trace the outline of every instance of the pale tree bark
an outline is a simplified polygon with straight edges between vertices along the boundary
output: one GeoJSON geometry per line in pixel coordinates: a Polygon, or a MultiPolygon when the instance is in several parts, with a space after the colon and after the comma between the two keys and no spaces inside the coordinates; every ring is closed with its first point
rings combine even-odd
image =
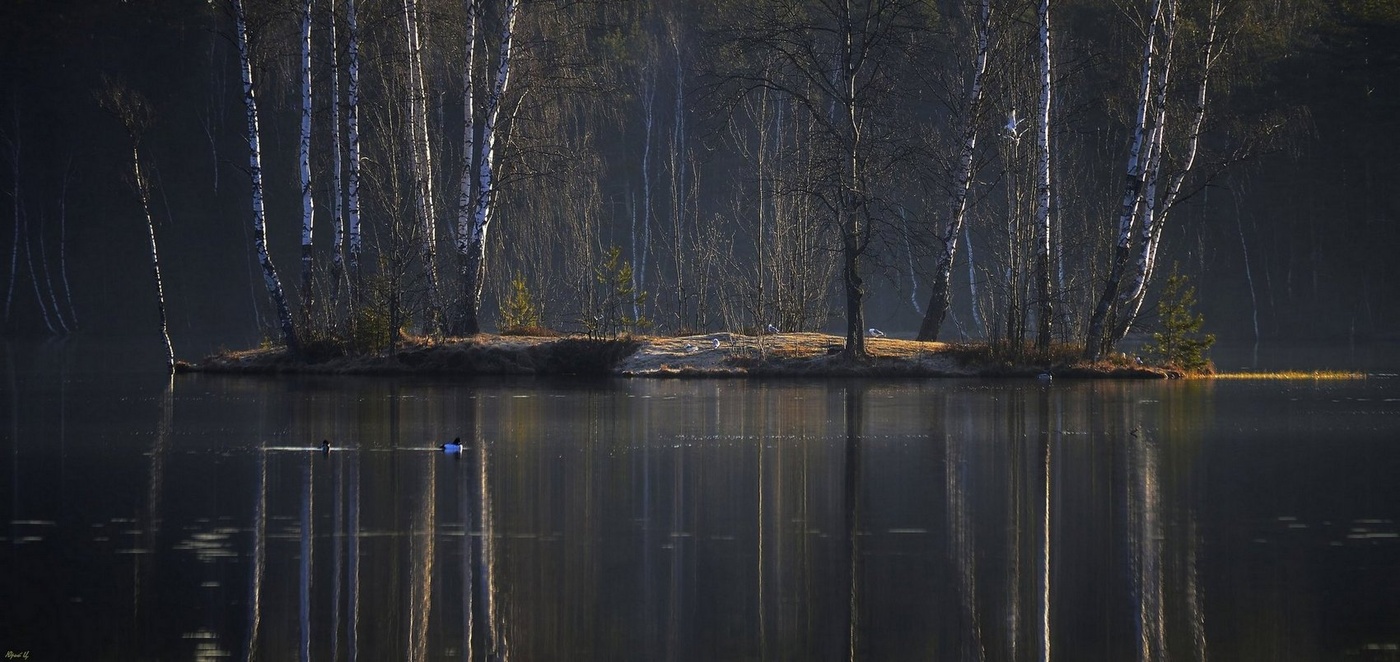
{"type": "MultiPolygon", "coordinates": [[[[464,39],[465,43],[465,62],[463,79],[463,95],[464,121],[461,172],[459,187],[457,228],[457,249],[461,274],[465,283],[471,266],[469,258],[470,243],[465,239],[471,235],[475,214],[475,175],[477,168],[475,105],[475,62],[479,9],[477,0],[464,0],[466,22],[464,39]]],[[[479,327],[468,332],[466,319],[475,315],[467,310],[463,317],[463,327],[453,330],[458,333],[478,333],[479,327]]]]}
{"type": "Polygon", "coordinates": [[[150,200],[150,183],[144,168],[140,148],[143,135],[152,118],[150,106],[141,95],[109,80],[101,92],[100,104],[121,122],[131,142],[131,184],[141,204],[149,234],[152,267],[156,289],[156,300],[161,334],[166,352],[166,371],[174,373],[175,358],[168,330],[168,324],[156,235],[150,200]]]}
{"type": "Polygon", "coordinates": [[[1050,208],[1051,192],[1050,169],[1051,163],[1050,136],[1051,74],[1050,0],[1040,0],[1038,13],[1039,25],[1039,77],[1040,89],[1037,110],[1037,167],[1035,187],[1036,203],[1037,256],[1038,312],[1037,349],[1044,352],[1050,348],[1054,308],[1051,269],[1051,222],[1050,208]]]}
{"type": "Polygon", "coordinates": [[[1207,105],[1211,74],[1226,45],[1219,39],[1219,24],[1224,10],[1222,2],[1213,2],[1208,6],[1201,66],[1191,118],[1186,127],[1184,153],[1162,186],[1168,122],[1168,99],[1165,89],[1171,77],[1173,44],[1177,35],[1178,7],[1176,0],[1154,0],[1160,9],[1155,10],[1165,45],[1153,72],[1146,73],[1143,97],[1151,98],[1155,115],[1152,131],[1148,134],[1146,154],[1142,156],[1137,192],[1129,222],[1122,226],[1107,284],[1091,319],[1085,350],[1085,357],[1096,358],[1125,337],[1136,321],[1155,268],[1163,229],[1169,213],[1178,201],[1185,178],[1193,168],[1198,151],[1207,105]],[[1146,89],[1156,85],[1156,95],[1148,95],[1146,89]]]}
{"type": "Polygon", "coordinates": [[[339,46],[337,35],[335,0],[331,0],[329,8],[329,36],[331,55],[331,91],[332,97],[331,120],[332,178],[331,212],[333,228],[332,268],[331,275],[333,298],[338,302],[341,290],[341,280],[344,274],[345,250],[345,222],[343,204],[343,198],[345,193],[343,176],[341,120],[342,106],[340,92],[339,59],[339,46]]]}
{"type": "MultiPolygon", "coordinates": [[[[1220,53],[1220,45],[1217,41],[1219,22],[1224,7],[1218,0],[1211,3],[1206,28],[1206,44],[1203,50],[1201,76],[1197,84],[1191,120],[1187,132],[1187,146],[1183,161],[1168,181],[1165,192],[1160,201],[1155,200],[1157,184],[1161,169],[1161,145],[1154,156],[1153,180],[1149,188],[1152,196],[1140,234],[1140,248],[1135,266],[1133,284],[1123,297],[1122,307],[1126,311],[1115,330],[1114,340],[1120,340],[1128,333],[1140,312],[1147,288],[1157,264],[1157,254],[1163,230],[1168,214],[1177,201],[1185,178],[1194,165],[1197,154],[1207,106],[1210,76],[1220,53]]],[[[1166,101],[1164,97],[1160,102],[1163,110],[1158,112],[1164,116],[1166,101]]],[[[1175,21],[1175,4],[1173,0],[1171,12],[1175,21]]]]}
{"type": "Polygon", "coordinates": [[[495,176],[497,153],[495,149],[501,104],[509,86],[513,36],[519,5],[519,0],[508,0],[503,14],[497,67],[491,90],[485,102],[482,136],[477,160],[478,168],[475,209],[469,233],[459,234],[458,249],[463,259],[464,307],[464,333],[471,334],[480,333],[479,311],[481,295],[485,278],[485,243],[496,201],[495,176]]]}
{"type": "Polygon", "coordinates": [[[443,333],[442,307],[437,269],[436,240],[436,219],[432,186],[433,179],[431,146],[428,125],[426,78],[424,69],[420,31],[421,18],[417,0],[403,0],[403,15],[409,66],[408,120],[411,144],[411,166],[414,183],[415,206],[420,228],[420,252],[427,289],[427,327],[431,333],[443,333]]]}
{"type": "Polygon", "coordinates": [[[268,252],[256,97],[254,91],[246,16],[243,0],[232,0],[235,13],[237,40],[248,128],[249,166],[253,220],[254,249],[262,268],[265,284],[276,311],[283,341],[289,352],[297,352],[300,348],[293,320],[279,276],[268,252]]]}
{"type": "Polygon", "coordinates": [[[312,120],[311,24],[312,0],[302,0],[299,42],[301,48],[299,63],[301,109],[298,161],[302,208],[300,302],[304,325],[310,323],[313,305],[312,279],[314,208],[310,161],[312,120]]]}
{"type": "Polygon", "coordinates": [[[362,246],[360,192],[361,172],[361,151],[359,127],[359,32],[356,9],[356,0],[346,0],[347,42],[347,111],[346,122],[349,164],[347,198],[348,245],[347,249],[348,276],[351,292],[351,301],[357,304],[362,294],[361,289],[360,261],[362,246]]]}
{"type": "Polygon", "coordinates": [[[1138,214],[1139,203],[1145,183],[1144,179],[1146,172],[1142,150],[1147,137],[1147,115],[1152,93],[1152,80],[1156,50],[1156,38],[1160,20],[1163,0],[1151,0],[1145,27],[1146,31],[1141,60],[1138,101],[1130,141],[1130,148],[1125,174],[1125,185],[1119,212],[1118,235],[1104,288],[1092,313],[1087,328],[1084,357],[1091,360],[1097,359],[1107,348],[1105,342],[1106,326],[1131,256],[1133,232],[1138,214]]]}
{"type": "Polygon", "coordinates": [[[977,29],[977,51],[970,77],[969,87],[962,105],[961,136],[958,165],[953,193],[949,201],[949,219],[938,239],[939,245],[929,303],[925,311],[917,339],[923,341],[936,341],[949,309],[951,297],[950,283],[958,239],[963,230],[973,180],[974,160],[978,135],[978,121],[982,104],[985,77],[990,51],[990,32],[991,10],[990,0],[981,0],[977,29]]]}

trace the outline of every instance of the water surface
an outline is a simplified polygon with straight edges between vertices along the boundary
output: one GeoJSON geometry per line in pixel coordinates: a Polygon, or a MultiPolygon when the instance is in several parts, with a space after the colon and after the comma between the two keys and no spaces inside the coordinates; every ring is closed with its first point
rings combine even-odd
{"type": "Polygon", "coordinates": [[[1345,382],[1189,382],[1019,381],[478,380],[182,376],[169,381],[134,358],[71,347],[10,344],[0,376],[5,525],[0,540],[0,647],[38,659],[470,659],[563,660],[935,659],[940,660],[1395,659],[1400,640],[1400,381],[1386,375],[1345,382]],[[469,444],[459,457],[435,449],[454,436],[469,444]]]}

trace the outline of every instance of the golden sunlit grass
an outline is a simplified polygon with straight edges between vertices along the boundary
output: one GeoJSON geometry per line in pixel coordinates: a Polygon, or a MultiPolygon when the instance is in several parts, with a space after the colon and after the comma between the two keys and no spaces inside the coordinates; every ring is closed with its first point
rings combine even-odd
{"type": "Polygon", "coordinates": [[[1334,370],[1316,370],[1312,371],[1285,371],[1263,372],[1230,372],[1218,373],[1214,375],[1214,379],[1253,380],[1318,381],[1351,380],[1367,379],[1366,373],[1334,370]]]}

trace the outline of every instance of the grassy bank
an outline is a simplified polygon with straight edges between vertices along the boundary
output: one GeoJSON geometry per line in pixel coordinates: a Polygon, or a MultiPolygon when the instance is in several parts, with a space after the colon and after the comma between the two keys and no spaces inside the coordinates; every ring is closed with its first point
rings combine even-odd
{"type": "Polygon", "coordinates": [[[998,345],[922,342],[885,338],[867,338],[868,357],[854,362],[841,354],[844,338],[820,333],[792,333],[758,336],[718,333],[694,336],[609,339],[566,337],[481,335],[446,339],[409,338],[395,351],[364,355],[332,347],[295,356],[278,347],[221,352],[195,363],[179,363],[181,372],[265,374],[288,373],[328,374],[583,375],[642,377],[1035,377],[1047,372],[1058,378],[1106,378],[1159,379],[1185,376],[1178,370],[1138,364],[1122,356],[1091,364],[1078,360],[1075,347],[1058,347],[1044,355],[1012,352],[998,345]]]}

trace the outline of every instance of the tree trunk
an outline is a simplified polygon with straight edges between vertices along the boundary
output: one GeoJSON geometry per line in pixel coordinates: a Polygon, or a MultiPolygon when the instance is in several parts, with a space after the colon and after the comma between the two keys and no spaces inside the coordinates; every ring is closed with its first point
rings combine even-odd
{"type": "Polygon", "coordinates": [[[347,198],[347,217],[349,240],[347,257],[352,306],[359,303],[362,293],[360,262],[362,243],[359,190],[361,175],[361,158],[359,126],[359,37],[355,0],[346,0],[347,44],[348,67],[347,74],[347,134],[349,154],[349,164],[347,198]]]}
{"type": "Polygon", "coordinates": [[[314,209],[310,162],[312,101],[311,96],[311,20],[312,0],[303,0],[302,6],[299,41],[301,49],[299,62],[301,105],[299,148],[299,178],[301,189],[302,212],[300,300],[304,325],[310,325],[313,305],[312,282],[314,209]]]}
{"type": "Polygon", "coordinates": [[[485,241],[494,209],[495,195],[494,169],[497,155],[495,149],[500,106],[509,84],[513,32],[519,4],[518,0],[508,0],[503,18],[497,68],[491,91],[486,100],[485,121],[482,132],[475,214],[470,233],[464,237],[458,237],[465,249],[463,273],[464,279],[464,332],[470,334],[480,333],[479,312],[480,300],[485,277],[485,241]]]}
{"type": "Polygon", "coordinates": [[[1038,235],[1037,242],[1037,274],[1039,307],[1036,346],[1042,352],[1048,352],[1051,341],[1053,313],[1052,282],[1051,274],[1050,177],[1051,154],[1050,147],[1051,59],[1050,28],[1050,0],[1040,0],[1038,15],[1040,35],[1039,43],[1040,89],[1037,117],[1036,227],[1038,235]]]}
{"type": "Polygon", "coordinates": [[[249,163],[255,251],[263,272],[265,284],[276,310],[283,341],[289,352],[298,352],[300,348],[291,313],[276,269],[268,253],[266,232],[257,107],[254,91],[245,14],[243,0],[233,0],[242,79],[248,127],[249,163]]]}
{"type": "MultiPolygon", "coordinates": [[[[472,233],[475,205],[474,184],[477,165],[474,83],[476,40],[479,13],[476,0],[465,0],[465,7],[467,23],[465,30],[465,60],[463,90],[464,126],[461,171],[459,190],[457,230],[457,252],[464,282],[469,278],[468,274],[472,266],[469,259],[470,243],[466,240],[472,233]]],[[[472,334],[479,332],[479,324],[469,323],[465,320],[475,317],[475,313],[467,309],[461,316],[461,325],[453,332],[472,334]]]]}
{"type": "Polygon", "coordinates": [[[428,126],[425,73],[423,69],[419,27],[420,15],[416,0],[403,0],[403,14],[409,65],[408,121],[412,146],[411,165],[415,196],[415,206],[420,228],[420,251],[426,283],[428,314],[426,325],[430,333],[443,333],[442,308],[436,264],[436,228],[434,202],[432,190],[432,160],[428,126]]]}
{"type": "Polygon", "coordinates": [[[331,80],[332,105],[331,112],[332,182],[331,209],[333,228],[332,266],[331,275],[333,306],[338,307],[342,289],[341,280],[344,274],[345,250],[345,220],[343,212],[343,198],[345,194],[342,165],[341,104],[339,78],[339,64],[335,6],[335,0],[331,0],[329,12],[330,16],[331,80]]]}
{"type": "Polygon", "coordinates": [[[941,247],[936,262],[931,295],[916,339],[922,341],[936,341],[950,305],[950,280],[957,248],[957,242],[965,221],[967,204],[973,179],[974,158],[978,133],[978,122],[983,96],[983,81],[990,53],[990,0],[982,0],[978,29],[978,46],[969,89],[963,104],[962,137],[956,183],[949,204],[949,221],[940,239],[941,247]]]}
{"type": "Polygon", "coordinates": [[[1119,231],[1106,282],[1088,323],[1083,356],[1087,359],[1096,361],[1112,342],[1106,342],[1106,327],[1114,310],[1119,291],[1131,254],[1132,235],[1143,190],[1145,170],[1143,166],[1142,149],[1146,132],[1147,111],[1151,97],[1155,42],[1161,11],[1162,0],[1152,0],[1142,55],[1138,101],[1125,176],[1125,186],[1119,213],[1119,231]]]}

